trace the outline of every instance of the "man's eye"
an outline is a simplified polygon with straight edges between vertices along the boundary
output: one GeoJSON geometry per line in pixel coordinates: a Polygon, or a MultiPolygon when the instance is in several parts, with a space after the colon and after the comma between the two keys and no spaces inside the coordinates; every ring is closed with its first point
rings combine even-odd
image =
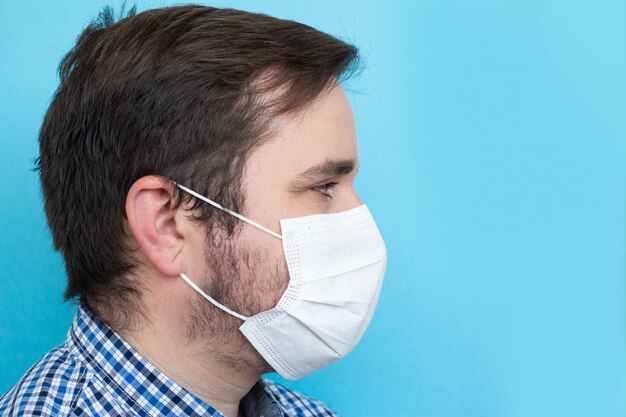
{"type": "Polygon", "coordinates": [[[311,189],[324,195],[328,197],[332,197],[330,192],[331,192],[334,187],[339,183],[336,182],[328,182],[328,183],[318,186],[312,187],[311,189]]]}

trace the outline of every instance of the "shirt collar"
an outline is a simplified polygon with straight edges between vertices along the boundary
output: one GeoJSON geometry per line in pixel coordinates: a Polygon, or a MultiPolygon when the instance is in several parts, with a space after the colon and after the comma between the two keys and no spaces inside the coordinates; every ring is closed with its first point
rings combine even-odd
{"type": "MultiPolygon", "coordinates": [[[[98,376],[115,391],[119,398],[138,413],[145,415],[210,416],[223,417],[221,413],[172,380],[148,362],[91,310],[84,303],[80,303],[66,341],[69,350],[91,367],[98,376]]],[[[283,414],[277,409],[274,399],[269,399],[260,381],[241,402],[245,409],[256,404],[278,416],[283,414]]]]}

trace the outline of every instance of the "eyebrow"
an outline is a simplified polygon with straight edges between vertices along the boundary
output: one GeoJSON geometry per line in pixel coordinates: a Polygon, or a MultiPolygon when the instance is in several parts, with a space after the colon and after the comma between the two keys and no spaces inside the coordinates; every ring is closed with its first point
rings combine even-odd
{"type": "Polygon", "coordinates": [[[296,181],[302,181],[302,182],[319,180],[326,178],[334,177],[351,173],[354,170],[359,168],[357,163],[354,159],[332,160],[328,159],[323,162],[307,169],[296,176],[296,181]]]}

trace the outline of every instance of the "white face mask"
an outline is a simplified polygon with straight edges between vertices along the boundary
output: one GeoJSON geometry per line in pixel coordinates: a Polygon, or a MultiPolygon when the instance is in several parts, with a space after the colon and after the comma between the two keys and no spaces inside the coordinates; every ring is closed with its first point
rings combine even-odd
{"type": "Polygon", "coordinates": [[[177,183],[179,188],[208,203],[282,240],[284,252],[290,278],[288,286],[277,305],[272,309],[247,317],[235,312],[224,306],[205,293],[184,274],[179,275],[201,295],[220,309],[243,320],[240,330],[260,354],[280,374],[288,380],[299,379],[336,361],[348,354],[360,340],[370,322],[380,294],[386,265],[386,248],[381,235],[366,205],[362,205],[344,212],[314,215],[280,220],[282,236],[244,217],[177,183]]]}

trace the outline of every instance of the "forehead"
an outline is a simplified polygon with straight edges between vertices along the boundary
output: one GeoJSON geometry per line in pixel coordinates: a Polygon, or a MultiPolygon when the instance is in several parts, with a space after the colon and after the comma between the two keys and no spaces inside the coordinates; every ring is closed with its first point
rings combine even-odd
{"type": "Polygon", "coordinates": [[[348,99],[342,87],[338,84],[319,97],[306,108],[298,113],[284,116],[275,120],[275,129],[276,135],[257,148],[249,157],[247,166],[248,170],[264,176],[280,175],[285,176],[297,174],[311,166],[329,160],[358,160],[357,140],[352,109],[348,99]]]}

